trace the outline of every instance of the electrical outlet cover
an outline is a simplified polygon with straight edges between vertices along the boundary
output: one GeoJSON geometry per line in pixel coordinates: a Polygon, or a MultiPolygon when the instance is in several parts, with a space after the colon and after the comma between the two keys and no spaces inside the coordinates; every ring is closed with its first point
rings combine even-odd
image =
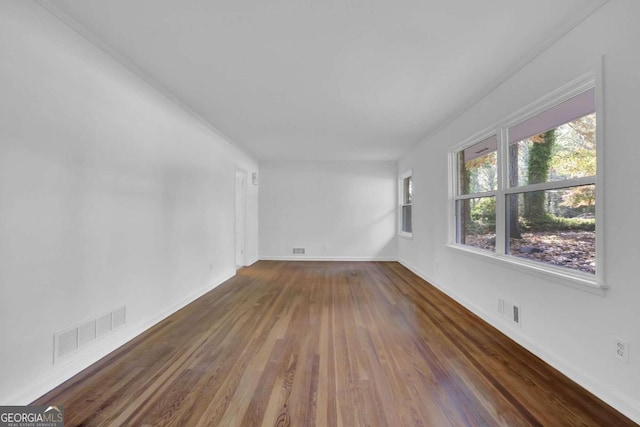
{"type": "Polygon", "coordinates": [[[615,351],[616,357],[620,360],[625,363],[629,363],[629,343],[626,341],[619,338],[615,338],[615,351]]]}

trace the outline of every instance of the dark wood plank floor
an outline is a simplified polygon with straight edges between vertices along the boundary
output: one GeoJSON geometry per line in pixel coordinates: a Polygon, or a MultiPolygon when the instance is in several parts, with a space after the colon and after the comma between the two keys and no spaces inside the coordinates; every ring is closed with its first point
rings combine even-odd
{"type": "Polygon", "coordinates": [[[67,426],[129,425],[210,426],[534,426],[629,426],[633,423],[397,263],[279,262],[262,261],[239,271],[238,275],[175,314],[40,399],[35,404],[63,404],[67,426]]]}

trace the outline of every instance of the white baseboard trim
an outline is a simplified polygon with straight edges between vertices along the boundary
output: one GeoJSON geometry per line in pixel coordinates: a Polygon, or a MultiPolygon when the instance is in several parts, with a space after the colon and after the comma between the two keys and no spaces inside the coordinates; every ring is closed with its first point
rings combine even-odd
{"type": "Polygon", "coordinates": [[[191,293],[187,297],[167,308],[157,315],[147,319],[141,320],[133,324],[127,324],[116,330],[103,340],[89,345],[77,354],[66,357],[58,363],[37,383],[25,385],[1,405],[27,405],[109,354],[171,315],[236,275],[232,272],[216,279],[211,283],[191,293]]]}
{"type": "Polygon", "coordinates": [[[251,259],[247,261],[245,266],[247,267],[252,265],[259,261],[261,259],[258,257],[256,257],[251,259]]]}
{"type": "Polygon", "coordinates": [[[526,335],[514,328],[507,328],[501,318],[488,312],[455,292],[449,288],[438,283],[433,280],[419,268],[404,260],[398,259],[399,263],[446,294],[520,345],[531,352],[581,386],[635,422],[640,424],[640,402],[604,383],[579,370],[575,369],[574,364],[569,363],[533,341],[526,335]]]}
{"type": "Polygon", "coordinates": [[[339,257],[331,256],[322,257],[314,256],[297,255],[295,256],[260,256],[259,260],[282,261],[386,261],[397,261],[396,257],[359,257],[337,256],[339,257]]]}

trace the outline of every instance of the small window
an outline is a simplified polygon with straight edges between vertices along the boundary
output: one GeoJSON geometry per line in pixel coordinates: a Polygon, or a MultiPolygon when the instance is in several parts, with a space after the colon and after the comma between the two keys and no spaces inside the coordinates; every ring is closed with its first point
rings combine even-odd
{"type": "Polygon", "coordinates": [[[413,188],[411,171],[401,176],[400,181],[400,234],[408,236],[412,235],[412,204],[413,188]]]}

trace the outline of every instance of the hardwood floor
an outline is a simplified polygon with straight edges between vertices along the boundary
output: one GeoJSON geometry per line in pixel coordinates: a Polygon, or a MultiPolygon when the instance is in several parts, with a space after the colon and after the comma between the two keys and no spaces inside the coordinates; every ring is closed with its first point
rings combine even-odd
{"type": "Polygon", "coordinates": [[[175,314],[33,403],[64,405],[67,426],[129,425],[210,426],[569,426],[630,426],[634,424],[399,264],[375,262],[260,262],[239,271],[238,275],[175,314]]]}

